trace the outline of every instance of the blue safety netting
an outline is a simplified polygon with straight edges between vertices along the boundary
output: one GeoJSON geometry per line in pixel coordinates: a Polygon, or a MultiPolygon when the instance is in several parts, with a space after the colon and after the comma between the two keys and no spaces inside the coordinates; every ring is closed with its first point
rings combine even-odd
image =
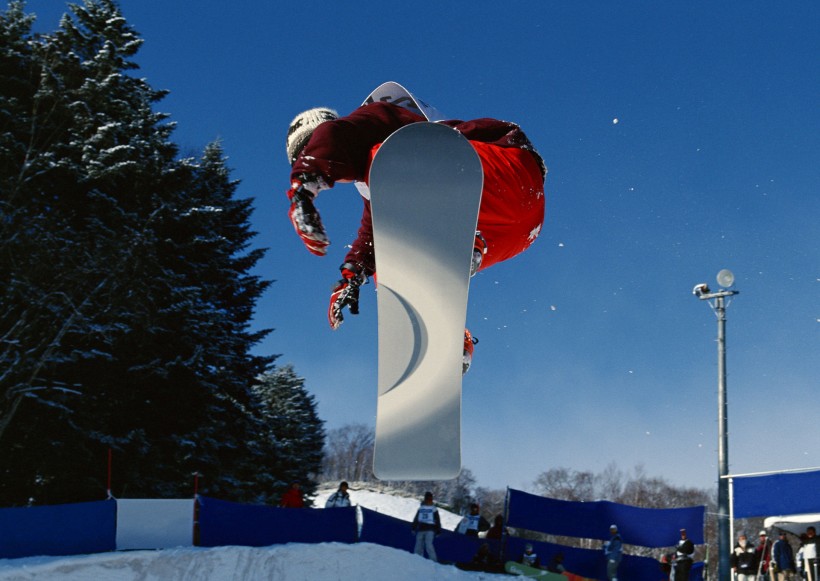
{"type": "Polygon", "coordinates": [[[696,544],[702,544],[705,514],[705,506],[663,509],[642,508],[605,501],[579,502],[552,499],[510,489],[509,496],[508,526],[562,536],[603,540],[608,539],[610,525],[617,524],[623,543],[647,547],[663,547],[674,546],[680,538],[680,529],[685,527],[691,540],[696,544]]]}

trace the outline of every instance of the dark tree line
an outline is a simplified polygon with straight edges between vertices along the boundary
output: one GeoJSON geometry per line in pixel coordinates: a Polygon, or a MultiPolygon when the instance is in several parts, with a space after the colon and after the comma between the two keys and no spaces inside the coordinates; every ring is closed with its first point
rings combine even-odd
{"type": "Polygon", "coordinates": [[[292,369],[274,370],[275,356],[253,355],[252,348],[271,331],[250,329],[255,303],[272,282],[251,273],[265,251],[251,246],[252,199],[239,199],[219,143],[209,144],[198,159],[181,159],[171,137],[174,124],[154,107],[166,95],[135,74],[135,57],[143,41],[112,0],[88,0],[72,6],[53,34],[34,34],[23,2],[10,2],[0,17],[0,506],[96,499],[105,492],[107,450],[112,450],[114,496],[190,496],[194,472],[202,473],[202,492],[238,500],[263,500],[280,493],[297,471],[303,478],[318,473],[324,433],[313,402],[292,369]]]}

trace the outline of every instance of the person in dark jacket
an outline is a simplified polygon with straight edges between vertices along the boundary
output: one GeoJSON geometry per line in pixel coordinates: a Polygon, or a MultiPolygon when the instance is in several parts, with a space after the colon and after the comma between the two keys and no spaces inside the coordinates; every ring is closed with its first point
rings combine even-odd
{"type": "Polygon", "coordinates": [[[745,533],[741,533],[738,538],[738,542],[734,548],[730,560],[732,569],[737,574],[736,581],[756,581],[758,563],[756,557],[755,547],[749,542],[745,533]]]}
{"type": "Polygon", "coordinates": [[[414,551],[417,555],[424,556],[425,549],[429,559],[437,562],[437,557],[433,543],[435,538],[441,531],[441,525],[440,516],[437,508],[433,502],[433,494],[430,492],[426,492],[423,501],[417,511],[412,524],[412,531],[415,533],[416,539],[414,551]]]}
{"type": "Polygon", "coordinates": [[[486,531],[490,528],[490,524],[484,517],[480,515],[480,506],[476,503],[471,503],[468,514],[463,517],[457,526],[455,532],[469,536],[478,537],[480,532],[486,531]]]}
{"type": "Polygon", "coordinates": [[[500,559],[493,555],[489,543],[482,543],[470,562],[466,563],[458,563],[457,567],[464,570],[473,571],[481,571],[495,573],[504,573],[504,566],[500,559]]]}
{"type": "Polygon", "coordinates": [[[773,543],[771,554],[770,569],[772,573],[772,581],[791,581],[795,573],[796,569],[794,554],[793,549],[786,536],[786,531],[780,531],[778,540],[773,543]]]}
{"type": "MultiPolygon", "coordinates": [[[[414,111],[387,102],[376,101],[362,106],[343,118],[327,107],[305,111],[294,119],[289,129],[286,148],[292,167],[287,195],[290,201],[289,218],[309,252],[321,256],[326,254],[330,243],[314,202],[320,191],[328,189],[338,182],[356,182],[364,198],[364,206],[358,235],[340,268],[342,277],[332,291],[328,315],[331,328],[336,330],[343,321],[342,310],[347,307],[352,315],[358,313],[358,289],[375,271],[372,225],[367,180],[371,162],[380,144],[395,131],[408,124],[426,121],[414,111]]],[[[454,129],[467,138],[476,150],[484,169],[484,180],[474,252],[473,273],[513,257],[527,249],[540,233],[544,218],[544,182],[547,167],[519,126],[513,123],[486,118],[469,121],[453,120],[439,122],[454,129]]]]}
{"type": "Polygon", "coordinates": [[[495,539],[500,540],[503,536],[506,531],[506,527],[504,527],[503,515],[499,514],[494,519],[493,525],[490,528],[485,536],[486,539],[495,539]]]}
{"type": "Polygon", "coordinates": [[[672,574],[671,579],[675,581],[689,581],[690,572],[692,567],[695,548],[694,544],[688,537],[686,529],[680,529],[680,539],[676,547],[675,557],[672,563],[672,574]]]}

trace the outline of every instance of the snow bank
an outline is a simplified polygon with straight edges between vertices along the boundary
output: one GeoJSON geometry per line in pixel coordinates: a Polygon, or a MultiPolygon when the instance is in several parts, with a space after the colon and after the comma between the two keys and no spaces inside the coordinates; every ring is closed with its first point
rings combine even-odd
{"type": "Polygon", "coordinates": [[[241,547],[195,548],[111,553],[74,557],[43,557],[0,561],[0,581],[256,581],[268,579],[278,581],[333,581],[370,580],[415,581],[420,579],[463,580],[482,580],[499,579],[494,575],[461,571],[452,566],[440,565],[413,554],[373,544],[361,543],[353,545],[331,543],[313,545],[291,544],[262,548],[241,547]]]}

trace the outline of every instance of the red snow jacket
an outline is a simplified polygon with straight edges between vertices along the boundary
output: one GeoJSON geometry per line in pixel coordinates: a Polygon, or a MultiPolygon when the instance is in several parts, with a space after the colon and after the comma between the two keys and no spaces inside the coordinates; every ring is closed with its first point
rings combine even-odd
{"type": "MultiPolygon", "coordinates": [[[[547,171],[542,160],[524,133],[516,124],[487,118],[470,121],[452,120],[440,122],[457,130],[471,142],[480,157],[484,172],[484,183],[477,227],[487,243],[487,251],[482,260],[481,269],[510,258],[527,249],[539,234],[545,215],[544,182],[547,171]]],[[[423,121],[423,117],[401,107],[384,102],[374,102],[359,108],[347,116],[319,125],[293,165],[291,180],[305,176],[321,176],[330,188],[338,181],[367,181],[371,162],[381,143],[396,130],[408,124],[423,121]]],[[[345,261],[362,266],[365,274],[372,275],[375,270],[370,202],[366,198],[358,235],[345,261]]]]}

